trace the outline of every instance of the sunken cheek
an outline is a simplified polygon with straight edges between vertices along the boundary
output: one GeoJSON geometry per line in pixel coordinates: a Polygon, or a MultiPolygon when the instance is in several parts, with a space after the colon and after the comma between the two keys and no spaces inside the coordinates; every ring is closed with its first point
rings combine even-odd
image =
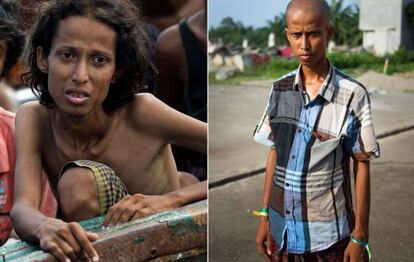
{"type": "MultiPolygon", "coordinates": [[[[48,88],[49,92],[53,99],[59,101],[61,96],[63,100],[64,90],[74,86],[73,78],[73,74],[76,69],[77,64],[71,64],[63,63],[59,60],[55,60],[50,62],[48,81],[48,88]]],[[[114,70],[110,67],[103,69],[97,69],[90,65],[88,65],[88,74],[89,76],[88,81],[85,87],[90,91],[91,96],[95,96],[99,100],[103,101],[109,91],[109,87],[111,83],[112,75],[114,70]]]]}
{"type": "Polygon", "coordinates": [[[48,88],[49,92],[54,99],[56,99],[59,92],[59,89],[64,89],[64,87],[70,79],[70,74],[68,69],[63,65],[56,60],[58,59],[51,57],[53,58],[49,58],[48,75],[48,88]]]}

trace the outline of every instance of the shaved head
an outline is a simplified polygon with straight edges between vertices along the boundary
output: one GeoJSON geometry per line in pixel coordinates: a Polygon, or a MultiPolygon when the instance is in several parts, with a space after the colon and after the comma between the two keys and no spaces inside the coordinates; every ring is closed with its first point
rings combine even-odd
{"type": "Polygon", "coordinates": [[[330,19],[330,10],[329,6],[325,0],[293,0],[289,2],[289,3],[286,10],[285,17],[286,21],[289,22],[289,16],[295,12],[312,13],[318,14],[320,17],[325,19],[328,23],[330,19]]]}
{"type": "Polygon", "coordinates": [[[326,1],[322,0],[291,0],[287,7],[285,16],[287,26],[285,30],[286,35],[293,52],[302,65],[315,70],[318,68],[321,70],[327,68],[326,59],[326,48],[329,42],[332,38],[334,34],[334,28],[330,22],[330,8],[326,1]]]}

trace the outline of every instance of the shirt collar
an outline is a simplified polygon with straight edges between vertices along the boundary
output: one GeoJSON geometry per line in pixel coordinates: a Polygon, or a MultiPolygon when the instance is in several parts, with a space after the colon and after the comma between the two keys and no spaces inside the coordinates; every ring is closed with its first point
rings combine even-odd
{"type": "MultiPolygon", "coordinates": [[[[318,96],[320,96],[329,102],[331,102],[337,85],[335,79],[336,79],[334,67],[330,61],[328,59],[329,66],[329,70],[327,75],[318,93],[318,96]]],[[[297,90],[303,90],[302,80],[300,75],[301,65],[299,65],[295,78],[294,85],[294,89],[297,90]]]]}

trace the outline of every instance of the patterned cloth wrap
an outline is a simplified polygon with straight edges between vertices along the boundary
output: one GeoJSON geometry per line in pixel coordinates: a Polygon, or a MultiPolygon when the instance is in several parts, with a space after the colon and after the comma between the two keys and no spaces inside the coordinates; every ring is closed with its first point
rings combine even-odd
{"type": "Polygon", "coordinates": [[[308,261],[316,262],[343,262],[344,258],[344,254],[350,240],[350,238],[348,237],[332,245],[328,249],[312,253],[296,254],[288,253],[286,249],[281,250],[274,252],[271,256],[271,262],[310,262],[308,261]]]}
{"type": "Polygon", "coordinates": [[[59,174],[59,178],[61,178],[65,171],[70,168],[75,167],[82,167],[87,168],[91,170],[95,178],[101,211],[101,215],[106,214],[110,207],[119,201],[125,196],[128,195],[127,189],[125,185],[112,169],[105,164],[89,160],[78,160],[74,161],[71,161],[65,164],[61,170],[59,174]]]}

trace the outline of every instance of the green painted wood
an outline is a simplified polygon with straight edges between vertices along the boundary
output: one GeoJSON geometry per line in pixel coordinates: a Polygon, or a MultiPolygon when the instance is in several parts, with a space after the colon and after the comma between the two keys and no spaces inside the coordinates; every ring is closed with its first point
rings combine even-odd
{"type": "Polygon", "coordinates": [[[208,248],[204,247],[202,248],[189,250],[175,254],[165,256],[156,258],[154,259],[148,260],[148,262],[167,262],[171,261],[190,262],[202,262],[207,261],[207,249],[208,248]]]}
{"type": "MultiPolygon", "coordinates": [[[[175,210],[162,212],[121,225],[104,230],[102,228],[104,217],[102,216],[80,222],[81,226],[86,230],[100,234],[100,239],[93,243],[102,261],[144,261],[164,257],[165,259],[159,261],[171,261],[180,256],[184,256],[187,258],[192,255],[191,250],[199,250],[200,252],[193,251],[194,257],[200,257],[206,253],[202,251],[207,245],[207,201],[205,200],[175,210]]],[[[47,253],[39,249],[37,245],[22,241],[9,245],[0,248],[0,262],[5,261],[56,261],[53,257],[47,253]]]]}

